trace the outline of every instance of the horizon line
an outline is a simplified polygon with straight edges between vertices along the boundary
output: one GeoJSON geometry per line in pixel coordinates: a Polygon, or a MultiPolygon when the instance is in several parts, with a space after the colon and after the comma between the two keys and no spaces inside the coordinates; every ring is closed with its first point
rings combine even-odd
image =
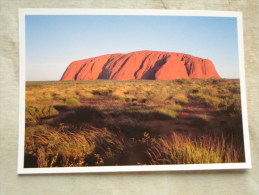
{"type": "Polygon", "coordinates": [[[153,79],[131,79],[123,80],[107,79],[100,79],[84,80],[60,80],[62,79],[56,80],[25,80],[25,82],[55,82],[62,81],[60,82],[75,81],[98,81],[96,80],[102,81],[100,80],[107,81],[130,81],[134,80],[143,81],[165,81],[182,80],[207,80],[211,79],[218,80],[227,80],[225,79],[232,80],[237,80],[239,79],[240,81],[240,78],[180,78],[178,79],[161,80],[153,79]]]}

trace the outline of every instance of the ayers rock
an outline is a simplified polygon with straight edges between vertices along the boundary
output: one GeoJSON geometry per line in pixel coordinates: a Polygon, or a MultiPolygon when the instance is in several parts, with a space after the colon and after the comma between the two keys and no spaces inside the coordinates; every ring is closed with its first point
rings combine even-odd
{"type": "Polygon", "coordinates": [[[214,65],[211,60],[192,56],[187,54],[171,52],[149,51],[138,51],[121,55],[121,53],[115,54],[109,54],[77,61],[72,62],[68,67],[60,80],[87,80],[106,79],[119,80],[140,79],[165,80],[191,78],[197,78],[201,79],[206,78],[221,78],[217,72],[214,65]]]}

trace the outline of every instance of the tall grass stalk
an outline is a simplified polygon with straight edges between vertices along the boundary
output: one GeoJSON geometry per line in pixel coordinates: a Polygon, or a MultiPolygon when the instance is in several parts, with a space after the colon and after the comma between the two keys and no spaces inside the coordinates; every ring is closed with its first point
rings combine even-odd
{"type": "Polygon", "coordinates": [[[242,142],[239,146],[234,144],[234,138],[232,137],[231,141],[227,142],[224,136],[219,137],[213,136],[205,136],[193,138],[190,136],[182,135],[177,133],[173,133],[171,137],[167,138],[159,138],[155,143],[154,141],[149,149],[148,154],[151,160],[151,164],[197,164],[220,163],[225,163],[244,162],[244,152],[242,149],[242,142]]]}

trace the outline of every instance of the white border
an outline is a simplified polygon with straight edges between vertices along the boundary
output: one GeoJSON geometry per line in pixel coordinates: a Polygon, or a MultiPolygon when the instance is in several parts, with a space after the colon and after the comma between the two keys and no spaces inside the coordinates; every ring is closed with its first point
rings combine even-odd
{"type": "Polygon", "coordinates": [[[17,170],[18,174],[36,174],[43,173],[41,174],[54,173],[82,173],[89,172],[87,173],[98,172],[128,172],[151,171],[169,171],[176,170],[174,171],[187,170],[208,170],[231,169],[247,169],[252,167],[251,162],[249,135],[248,127],[247,110],[245,80],[244,54],[243,37],[243,33],[242,12],[210,11],[204,11],[198,10],[194,11],[190,10],[161,10],[153,9],[155,10],[125,9],[39,9],[33,8],[35,9],[19,9],[19,42],[20,64],[20,74],[19,103],[19,128],[18,161],[18,168],[17,170]],[[186,16],[196,16],[219,17],[233,17],[237,18],[238,30],[238,43],[240,75],[241,95],[244,140],[245,150],[245,156],[246,162],[242,163],[203,164],[179,165],[149,165],[141,166],[143,165],[129,166],[111,166],[89,167],[41,168],[24,168],[24,155],[25,133],[25,58],[25,16],[27,15],[147,15],[186,16]]]}

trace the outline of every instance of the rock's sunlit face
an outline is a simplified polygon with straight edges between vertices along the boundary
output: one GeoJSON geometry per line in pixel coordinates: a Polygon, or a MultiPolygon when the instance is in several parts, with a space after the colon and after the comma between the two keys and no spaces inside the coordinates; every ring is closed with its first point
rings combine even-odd
{"type": "Polygon", "coordinates": [[[186,78],[221,78],[217,72],[212,61],[193,56],[186,54],[170,52],[148,51],[138,51],[126,54],[110,54],[83,60],[72,62],[63,75],[61,80],[85,80],[108,79],[118,80],[141,79],[166,80],[186,78]]]}

